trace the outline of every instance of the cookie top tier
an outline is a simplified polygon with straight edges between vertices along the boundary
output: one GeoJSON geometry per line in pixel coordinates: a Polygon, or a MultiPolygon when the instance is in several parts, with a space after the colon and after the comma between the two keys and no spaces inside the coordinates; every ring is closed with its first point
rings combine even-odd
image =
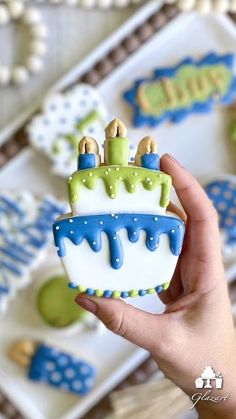
{"type": "Polygon", "coordinates": [[[157,212],[164,213],[169,203],[169,197],[172,181],[170,176],[164,173],[159,171],[159,163],[160,159],[157,153],[157,146],[154,140],[149,137],[145,137],[139,144],[134,163],[129,162],[129,143],[125,126],[120,120],[114,119],[107,127],[105,131],[106,138],[104,144],[104,162],[101,162],[101,158],[96,140],[90,137],[84,137],[79,144],[78,169],[69,179],[69,198],[73,215],[77,215],[116,212],[127,212],[131,211],[140,212],[157,212]]]}

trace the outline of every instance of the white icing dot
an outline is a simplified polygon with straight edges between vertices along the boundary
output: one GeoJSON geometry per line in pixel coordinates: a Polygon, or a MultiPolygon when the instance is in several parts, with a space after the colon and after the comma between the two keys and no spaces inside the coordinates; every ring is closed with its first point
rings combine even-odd
{"type": "Polygon", "coordinates": [[[110,173],[107,171],[105,171],[105,174],[108,175],[110,173]]]}
{"type": "Polygon", "coordinates": [[[113,236],[113,239],[116,240],[116,236],[113,236]]]}
{"type": "Polygon", "coordinates": [[[82,387],[82,382],[81,382],[77,380],[72,383],[72,387],[76,390],[80,390],[82,387]]]}
{"type": "Polygon", "coordinates": [[[75,232],[72,230],[71,229],[70,234],[73,234],[75,232]]]}
{"type": "Polygon", "coordinates": [[[134,172],[134,176],[138,176],[138,173],[136,172],[134,172]]]}
{"type": "Polygon", "coordinates": [[[149,183],[151,180],[148,176],[146,179],[149,183]]]}
{"type": "Polygon", "coordinates": [[[58,226],[56,226],[56,230],[59,230],[60,227],[58,226]]]}
{"type": "Polygon", "coordinates": [[[103,225],[104,224],[102,220],[100,221],[100,225],[103,225]]]}
{"type": "Polygon", "coordinates": [[[62,366],[64,366],[68,365],[69,361],[67,357],[65,356],[60,356],[58,360],[58,364],[62,366]]]}
{"type": "Polygon", "coordinates": [[[92,175],[93,177],[93,173],[91,172],[87,175],[91,177],[92,175]]]}
{"type": "Polygon", "coordinates": [[[118,215],[115,215],[115,219],[118,219],[118,215]]]}
{"type": "Polygon", "coordinates": [[[108,168],[108,172],[112,171],[111,170],[111,168],[108,168]]]}
{"type": "Polygon", "coordinates": [[[158,217],[154,217],[154,221],[157,221],[158,219],[158,217]]]}
{"type": "Polygon", "coordinates": [[[136,221],[139,219],[135,218],[133,220],[134,222],[138,222],[136,221]]]}
{"type": "Polygon", "coordinates": [[[111,217],[115,217],[115,214],[113,213],[112,212],[111,217]]]}
{"type": "Polygon", "coordinates": [[[117,171],[121,170],[117,167],[116,170],[117,171]]]}
{"type": "Polygon", "coordinates": [[[152,237],[150,237],[150,241],[153,241],[155,239],[152,237]]]}
{"type": "Polygon", "coordinates": [[[70,379],[74,378],[76,374],[74,369],[70,368],[66,369],[65,373],[65,377],[69,379],[70,379]]]}
{"type": "Polygon", "coordinates": [[[73,181],[72,180],[72,176],[69,177],[69,182],[73,181]]]}
{"type": "Polygon", "coordinates": [[[118,178],[119,181],[122,181],[122,177],[120,175],[118,178]]]}
{"type": "Polygon", "coordinates": [[[82,183],[85,183],[86,181],[86,179],[82,179],[82,183]]]}
{"type": "Polygon", "coordinates": [[[93,245],[96,245],[96,241],[95,242],[94,240],[93,245]]]}
{"type": "Polygon", "coordinates": [[[50,361],[46,363],[46,367],[47,371],[51,371],[50,372],[54,370],[55,370],[55,366],[54,362],[50,362],[50,361]]]}
{"type": "Polygon", "coordinates": [[[131,188],[133,189],[134,188],[134,184],[131,184],[131,188]]]}
{"type": "Polygon", "coordinates": [[[89,223],[86,221],[84,221],[85,226],[87,224],[89,223]]]}
{"type": "Polygon", "coordinates": [[[90,370],[88,366],[84,365],[80,368],[80,370],[81,374],[85,375],[89,373],[90,370]]]}
{"type": "Polygon", "coordinates": [[[173,230],[172,228],[171,233],[174,234],[175,232],[174,228],[173,230]]]}
{"type": "Polygon", "coordinates": [[[133,235],[137,235],[137,232],[133,232],[133,235]]]}
{"type": "Polygon", "coordinates": [[[111,198],[115,198],[115,195],[113,194],[111,194],[111,198]]]}
{"type": "Polygon", "coordinates": [[[77,195],[73,195],[73,198],[74,200],[77,199],[77,195]]]}
{"type": "Polygon", "coordinates": [[[119,258],[116,258],[115,262],[116,260],[117,264],[119,262],[119,258]]]}
{"type": "Polygon", "coordinates": [[[111,185],[108,187],[111,189],[113,189],[113,186],[111,185]]]}
{"type": "Polygon", "coordinates": [[[149,184],[150,185],[152,185],[154,183],[150,181],[149,184]]]}
{"type": "Polygon", "coordinates": [[[182,225],[178,225],[178,228],[181,229],[182,227],[182,225]]]}
{"type": "Polygon", "coordinates": [[[69,219],[69,222],[72,223],[73,223],[73,219],[69,219]]]}
{"type": "Polygon", "coordinates": [[[53,372],[51,375],[51,380],[56,383],[60,381],[61,381],[62,378],[60,373],[58,372],[53,372]]]}

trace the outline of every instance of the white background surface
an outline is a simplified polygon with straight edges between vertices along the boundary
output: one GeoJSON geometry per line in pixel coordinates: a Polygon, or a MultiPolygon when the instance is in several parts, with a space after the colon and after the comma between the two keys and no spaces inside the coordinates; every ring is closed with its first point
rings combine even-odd
{"type": "MultiPolygon", "coordinates": [[[[133,141],[138,141],[148,131],[158,139],[161,153],[168,151],[172,153],[194,172],[197,177],[201,177],[213,171],[233,172],[235,168],[236,153],[228,140],[225,121],[226,111],[218,109],[208,116],[192,116],[180,125],[176,126],[166,124],[154,130],[136,130],[131,128],[131,112],[121,99],[122,90],[131,84],[136,76],[149,74],[151,68],[161,65],[172,65],[189,53],[197,57],[212,49],[221,52],[236,52],[236,29],[229,19],[209,17],[201,19],[192,15],[188,17],[179,17],[133,56],[118,70],[100,84],[99,89],[103,95],[113,114],[123,118],[129,129],[129,133],[133,141]],[[190,32],[198,35],[189,41],[190,32]]],[[[6,360],[5,353],[6,345],[14,337],[32,333],[40,335],[42,331],[36,327],[34,317],[29,315],[32,306],[25,307],[24,303],[30,290],[26,290],[22,299],[17,301],[12,307],[7,321],[3,321],[0,328],[0,339],[6,341],[5,345],[1,345],[0,352],[0,365],[4,365],[6,372],[11,376],[17,376],[16,384],[20,385],[23,393],[28,395],[39,408],[40,412],[38,418],[42,418],[45,414],[47,419],[57,419],[68,410],[73,409],[64,418],[71,419],[86,409],[87,403],[100,397],[102,388],[111,388],[119,374],[123,374],[131,360],[135,363],[140,353],[135,347],[118,337],[108,332],[105,336],[80,335],[77,339],[73,337],[60,340],[65,347],[69,344],[70,348],[81,355],[85,354],[98,368],[98,380],[97,385],[92,393],[79,404],[77,398],[71,395],[63,395],[51,389],[34,385],[26,381],[22,372],[6,360]]],[[[1,172],[0,181],[7,187],[26,187],[33,191],[38,192],[52,191],[58,193],[63,193],[64,185],[60,179],[48,176],[50,166],[45,159],[36,157],[35,152],[26,150],[1,172]],[[15,175],[21,172],[21,176],[15,175]]],[[[151,311],[161,311],[161,304],[155,296],[151,296],[135,300],[135,304],[142,304],[151,311]]],[[[52,342],[57,342],[58,338],[55,334],[49,333],[45,336],[52,342]]],[[[34,414],[33,419],[38,419],[34,414]]]]}
{"type": "MultiPolygon", "coordinates": [[[[103,40],[116,29],[130,16],[138,9],[138,5],[122,9],[114,9],[105,11],[97,10],[85,10],[63,6],[56,6],[43,4],[37,6],[42,12],[43,19],[49,30],[48,49],[48,53],[46,57],[45,68],[42,73],[31,78],[28,84],[22,87],[0,87],[0,101],[1,105],[0,120],[0,130],[12,121],[25,108],[30,106],[40,98],[44,96],[48,89],[60,78],[74,66],[76,65],[103,40]]],[[[4,27],[0,27],[0,61],[7,64],[20,62],[25,57],[28,42],[27,35],[23,27],[19,24],[11,24],[4,27]]]]}

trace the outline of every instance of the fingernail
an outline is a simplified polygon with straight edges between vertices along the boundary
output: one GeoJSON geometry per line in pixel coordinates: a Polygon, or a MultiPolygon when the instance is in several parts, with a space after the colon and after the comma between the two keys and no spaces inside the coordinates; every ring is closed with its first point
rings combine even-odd
{"type": "Polygon", "coordinates": [[[167,153],[166,153],[163,155],[179,166],[181,166],[182,167],[180,163],[176,160],[176,158],[171,155],[167,153]]]}
{"type": "Polygon", "coordinates": [[[79,306],[88,311],[94,314],[96,314],[98,310],[98,306],[95,302],[83,297],[77,296],[75,300],[75,301],[79,306]]]}

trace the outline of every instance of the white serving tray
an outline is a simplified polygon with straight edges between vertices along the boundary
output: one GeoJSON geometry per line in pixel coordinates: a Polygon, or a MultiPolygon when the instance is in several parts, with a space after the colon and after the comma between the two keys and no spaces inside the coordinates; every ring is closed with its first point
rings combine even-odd
{"type": "MultiPolygon", "coordinates": [[[[26,411],[25,416],[31,419],[67,419],[80,418],[104,395],[108,392],[136,366],[147,357],[147,353],[108,331],[103,336],[84,332],[78,336],[61,338],[55,333],[42,331],[39,327],[35,327],[34,319],[30,316],[32,305],[26,306],[25,301],[29,301],[30,289],[26,289],[12,306],[6,318],[0,321],[0,362],[9,380],[14,382],[14,387],[7,385],[5,379],[0,376],[0,385],[26,411]],[[62,345],[91,360],[98,369],[98,378],[95,388],[87,397],[80,399],[74,396],[61,393],[47,387],[32,384],[26,380],[23,373],[6,358],[6,346],[13,338],[24,334],[45,339],[55,344],[59,341],[62,345]]],[[[234,173],[236,165],[236,153],[227,137],[225,110],[218,109],[208,116],[192,116],[178,126],[165,124],[155,130],[133,129],[131,125],[131,110],[123,101],[121,95],[124,89],[131,85],[135,78],[149,73],[155,67],[174,64],[186,55],[200,56],[211,50],[222,52],[236,52],[236,28],[228,17],[210,16],[204,18],[193,14],[179,16],[128,59],[98,86],[112,114],[123,119],[129,130],[129,137],[136,142],[149,132],[159,140],[160,153],[168,152],[173,154],[199,178],[214,172],[234,173]],[[190,38],[190,34],[197,35],[190,38]]],[[[43,157],[39,157],[33,150],[26,149],[8,163],[0,173],[0,184],[7,188],[26,188],[40,194],[47,192],[59,193],[65,198],[65,185],[62,179],[50,175],[50,165],[43,157]]],[[[157,2],[153,1],[139,12],[120,30],[108,40],[56,87],[62,87],[88,69],[99,58],[143,21],[157,9],[157,2]]],[[[164,308],[156,296],[149,296],[141,299],[133,300],[134,304],[153,312],[159,312],[164,308]]],[[[9,127],[1,137],[3,141],[14,127],[9,127]]],[[[22,124],[23,117],[14,126],[22,124]]]]}

